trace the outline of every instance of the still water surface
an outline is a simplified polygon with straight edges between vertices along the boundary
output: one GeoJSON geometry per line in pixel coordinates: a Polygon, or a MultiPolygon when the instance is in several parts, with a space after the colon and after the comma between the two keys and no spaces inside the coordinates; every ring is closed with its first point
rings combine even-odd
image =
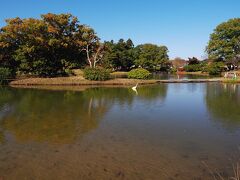
{"type": "Polygon", "coordinates": [[[216,78],[220,76],[212,76],[200,74],[201,75],[191,74],[176,74],[160,73],[153,73],[151,76],[152,79],[167,80],[180,79],[184,80],[191,79],[207,79],[216,78]]]}
{"type": "Polygon", "coordinates": [[[225,177],[232,176],[232,164],[238,160],[240,153],[240,86],[238,85],[209,83],[211,84],[167,84],[148,86],[140,86],[137,93],[128,88],[107,87],[89,88],[80,91],[76,90],[47,90],[25,89],[1,88],[0,94],[0,177],[6,179],[157,179],[178,179],[182,180],[189,179],[213,179],[209,172],[215,169],[225,177]]]}

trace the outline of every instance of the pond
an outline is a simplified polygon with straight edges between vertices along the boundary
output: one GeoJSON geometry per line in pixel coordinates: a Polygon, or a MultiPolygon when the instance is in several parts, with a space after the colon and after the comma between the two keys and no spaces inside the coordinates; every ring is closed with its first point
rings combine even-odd
{"type": "Polygon", "coordinates": [[[182,179],[213,179],[210,172],[215,170],[224,177],[229,177],[233,175],[232,165],[237,162],[240,154],[240,85],[210,83],[196,84],[163,84],[147,86],[140,86],[137,93],[126,87],[98,87],[69,90],[46,90],[1,88],[0,95],[0,176],[4,179],[138,179],[182,179]]]}
{"type": "Polygon", "coordinates": [[[151,76],[152,79],[168,80],[179,79],[185,79],[183,80],[190,79],[209,79],[219,77],[221,76],[210,76],[206,74],[176,74],[160,73],[153,73],[151,76]]]}
{"type": "MultiPolygon", "coordinates": [[[[205,79],[218,78],[222,76],[218,75],[220,76],[210,76],[206,74],[175,74],[160,72],[155,72],[150,75],[150,79],[165,80],[182,79],[186,80],[187,79],[205,79]]],[[[127,74],[118,74],[116,75],[116,74],[111,76],[114,78],[127,78],[127,74]]]]}

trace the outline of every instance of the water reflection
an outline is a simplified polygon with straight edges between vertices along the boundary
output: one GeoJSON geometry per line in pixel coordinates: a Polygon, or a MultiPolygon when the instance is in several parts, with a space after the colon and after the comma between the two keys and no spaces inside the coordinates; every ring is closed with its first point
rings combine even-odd
{"type": "Polygon", "coordinates": [[[1,121],[0,136],[0,141],[4,141],[4,131],[7,131],[14,135],[15,139],[19,142],[33,141],[38,142],[61,143],[72,143],[77,138],[85,134],[98,127],[100,122],[109,110],[114,104],[118,104],[120,106],[132,106],[134,99],[138,98],[150,101],[154,99],[159,99],[164,100],[167,92],[167,86],[163,84],[160,88],[156,86],[148,87],[142,87],[138,89],[138,96],[135,95],[130,88],[91,88],[82,92],[74,91],[51,91],[31,89],[1,89],[0,106],[0,117],[1,121]]]}
{"type": "Polygon", "coordinates": [[[162,84],[150,86],[139,86],[137,95],[131,88],[107,87],[74,90],[58,90],[8,89],[0,89],[0,140],[1,144],[0,153],[0,174],[9,179],[114,179],[118,178],[133,179],[209,179],[213,178],[201,161],[206,162],[211,168],[215,168],[228,175],[232,174],[232,163],[228,160],[239,144],[240,133],[239,122],[239,86],[215,84],[211,83],[202,84],[162,84]],[[231,125],[237,128],[234,132],[225,130],[225,127],[219,127],[217,123],[211,123],[212,119],[225,125],[231,125]]]}
{"type": "Polygon", "coordinates": [[[210,113],[215,119],[216,121],[221,122],[224,126],[229,127],[233,127],[240,126],[240,89],[239,85],[235,84],[207,84],[206,95],[206,101],[207,107],[210,113]]]}
{"type": "Polygon", "coordinates": [[[59,143],[68,143],[75,139],[76,135],[85,133],[97,127],[100,120],[107,110],[109,105],[101,98],[85,97],[87,98],[82,97],[82,94],[73,92],[53,92],[49,93],[44,91],[30,90],[25,91],[14,91],[13,95],[14,100],[8,102],[11,107],[11,111],[7,115],[3,116],[1,123],[1,127],[13,133],[15,137],[18,141],[45,141],[59,143]]]}
{"type": "Polygon", "coordinates": [[[144,99],[149,101],[152,100],[159,100],[159,99],[163,101],[164,101],[167,95],[168,84],[167,86],[167,84],[163,84],[159,86],[154,85],[150,86],[144,86],[139,88],[138,90],[138,94],[141,99],[144,99]]]}
{"type": "Polygon", "coordinates": [[[184,80],[189,79],[205,79],[214,78],[214,76],[201,75],[193,74],[176,74],[160,73],[153,73],[152,76],[153,79],[170,80],[168,79],[186,79],[184,80]]]}

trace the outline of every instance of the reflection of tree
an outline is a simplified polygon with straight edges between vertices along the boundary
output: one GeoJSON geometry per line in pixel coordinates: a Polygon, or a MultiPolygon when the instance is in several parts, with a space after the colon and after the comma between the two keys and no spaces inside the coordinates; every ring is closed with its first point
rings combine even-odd
{"type": "Polygon", "coordinates": [[[13,134],[19,142],[31,141],[57,143],[71,143],[78,137],[98,127],[100,121],[110,108],[115,104],[119,106],[125,106],[123,105],[131,106],[135,97],[151,102],[156,99],[160,98],[162,100],[166,96],[167,86],[162,84],[161,86],[139,87],[139,96],[135,96],[135,95],[130,88],[91,88],[82,92],[74,91],[50,91],[31,89],[6,89],[0,93],[5,95],[4,101],[1,101],[0,112],[0,132],[2,129],[2,139],[4,139],[4,132],[7,131],[13,134]],[[12,108],[3,117],[2,114],[1,107],[3,107],[7,104],[12,108]]]}
{"type": "Polygon", "coordinates": [[[206,102],[208,109],[213,116],[220,121],[226,126],[236,125],[240,125],[240,89],[239,85],[233,84],[207,84],[206,102]]]}
{"type": "Polygon", "coordinates": [[[97,127],[99,123],[99,121],[108,109],[108,104],[104,102],[104,100],[99,99],[94,99],[90,97],[84,97],[82,93],[74,92],[54,92],[31,90],[23,90],[21,98],[15,100],[14,106],[14,110],[1,120],[2,128],[12,132],[18,141],[26,141],[30,140],[37,141],[45,141],[59,143],[67,143],[73,140],[78,136],[87,132],[97,127]]]}
{"type": "Polygon", "coordinates": [[[12,89],[8,89],[6,88],[0,87],[0,110],[1,108],[2,107],[7,103],[12,100],[13,100],[13,94],[12,89]]]}
{"type": "Polygon", "coordinates": [[[138,90],[139,97],[147,100],[154,100],[159,99],[164,100],[167,94],[167,84],[162,84],[160,85],[144,86],[140,87],[138,90]]]}
{"type": "Polygon", "coordinates": [[[133,97],[132,91],[126,88],[112,88],[104,87],[100,87],[98,88],[94,88],[88,89],[84,92],[84,96],[87,97],[93,97],[96,99],[103,98],[108,100],[106,101],[110,104],[116,103],[121,104],[126,104],[131,105],[133,101],[134,95],[133,97]]]}
{"type": "MultiPolygon", "coordinates": [[[[90,97],[98,98],[103,97],[108,100],[108,103],[113,104],[117,104],[115,103],[122,105],[126,104],[130,106],[132,104],[136,94],[131,88],[104,88],[100,87],[102,88],[97,88],[87,89],[84,93],[85,96],[90,97]]],[[[155,85],[141,86],[137,89],[138,93],[137,97],[146,101],[160,100],[164,100],[167,94],[167,84],[162,84],[160,85],[155,85]]]]}

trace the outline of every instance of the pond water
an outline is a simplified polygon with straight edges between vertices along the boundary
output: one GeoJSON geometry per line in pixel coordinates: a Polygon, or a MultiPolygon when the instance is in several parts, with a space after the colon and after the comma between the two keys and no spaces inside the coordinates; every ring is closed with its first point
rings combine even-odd
{"type": "Polygon", "coordinates": [[[232,165],[237,163],[240,153],[240,85],[210,83],[202,84],[163,84],[148,86],[140,86],[137,93],[126,87],[104,87],[69,90],[47,90],[25,89],[1,88],[0,94],[0,178],[7,179],[132,179],[178,179],[182,180],[191,179],[213,179],[210,171],[215,171],[225,178],[233,175],[232,165]]]}
{"type": "Polygon", "coordinates": [[[218,76],[209,76],[205,74],[206,75],[202,74],[203,75],[199,74],[201,75],[193,74],[176,74],[160,73],[153,73],[151,76],[151,78],[155,79],[166,80],[178,79],[182,79],[186,80],[187,79],[206,79],[220,77],[218,76]]]}
{"type": "MultiPolygon", "coordinates": [[[[200,75],[196,74],[173,74],[161,72],[155,72],[150,75],[150,79],[165,80],[182,79],[186,80],[187,79],[203,79],[218,78],[222,76],[211,76],[204,74],[198,74],[200,75]]],[[[118,75],[112,75],[113,78],[127,78],[127,75],[125,74],[122,74],[118,75]]]]}

